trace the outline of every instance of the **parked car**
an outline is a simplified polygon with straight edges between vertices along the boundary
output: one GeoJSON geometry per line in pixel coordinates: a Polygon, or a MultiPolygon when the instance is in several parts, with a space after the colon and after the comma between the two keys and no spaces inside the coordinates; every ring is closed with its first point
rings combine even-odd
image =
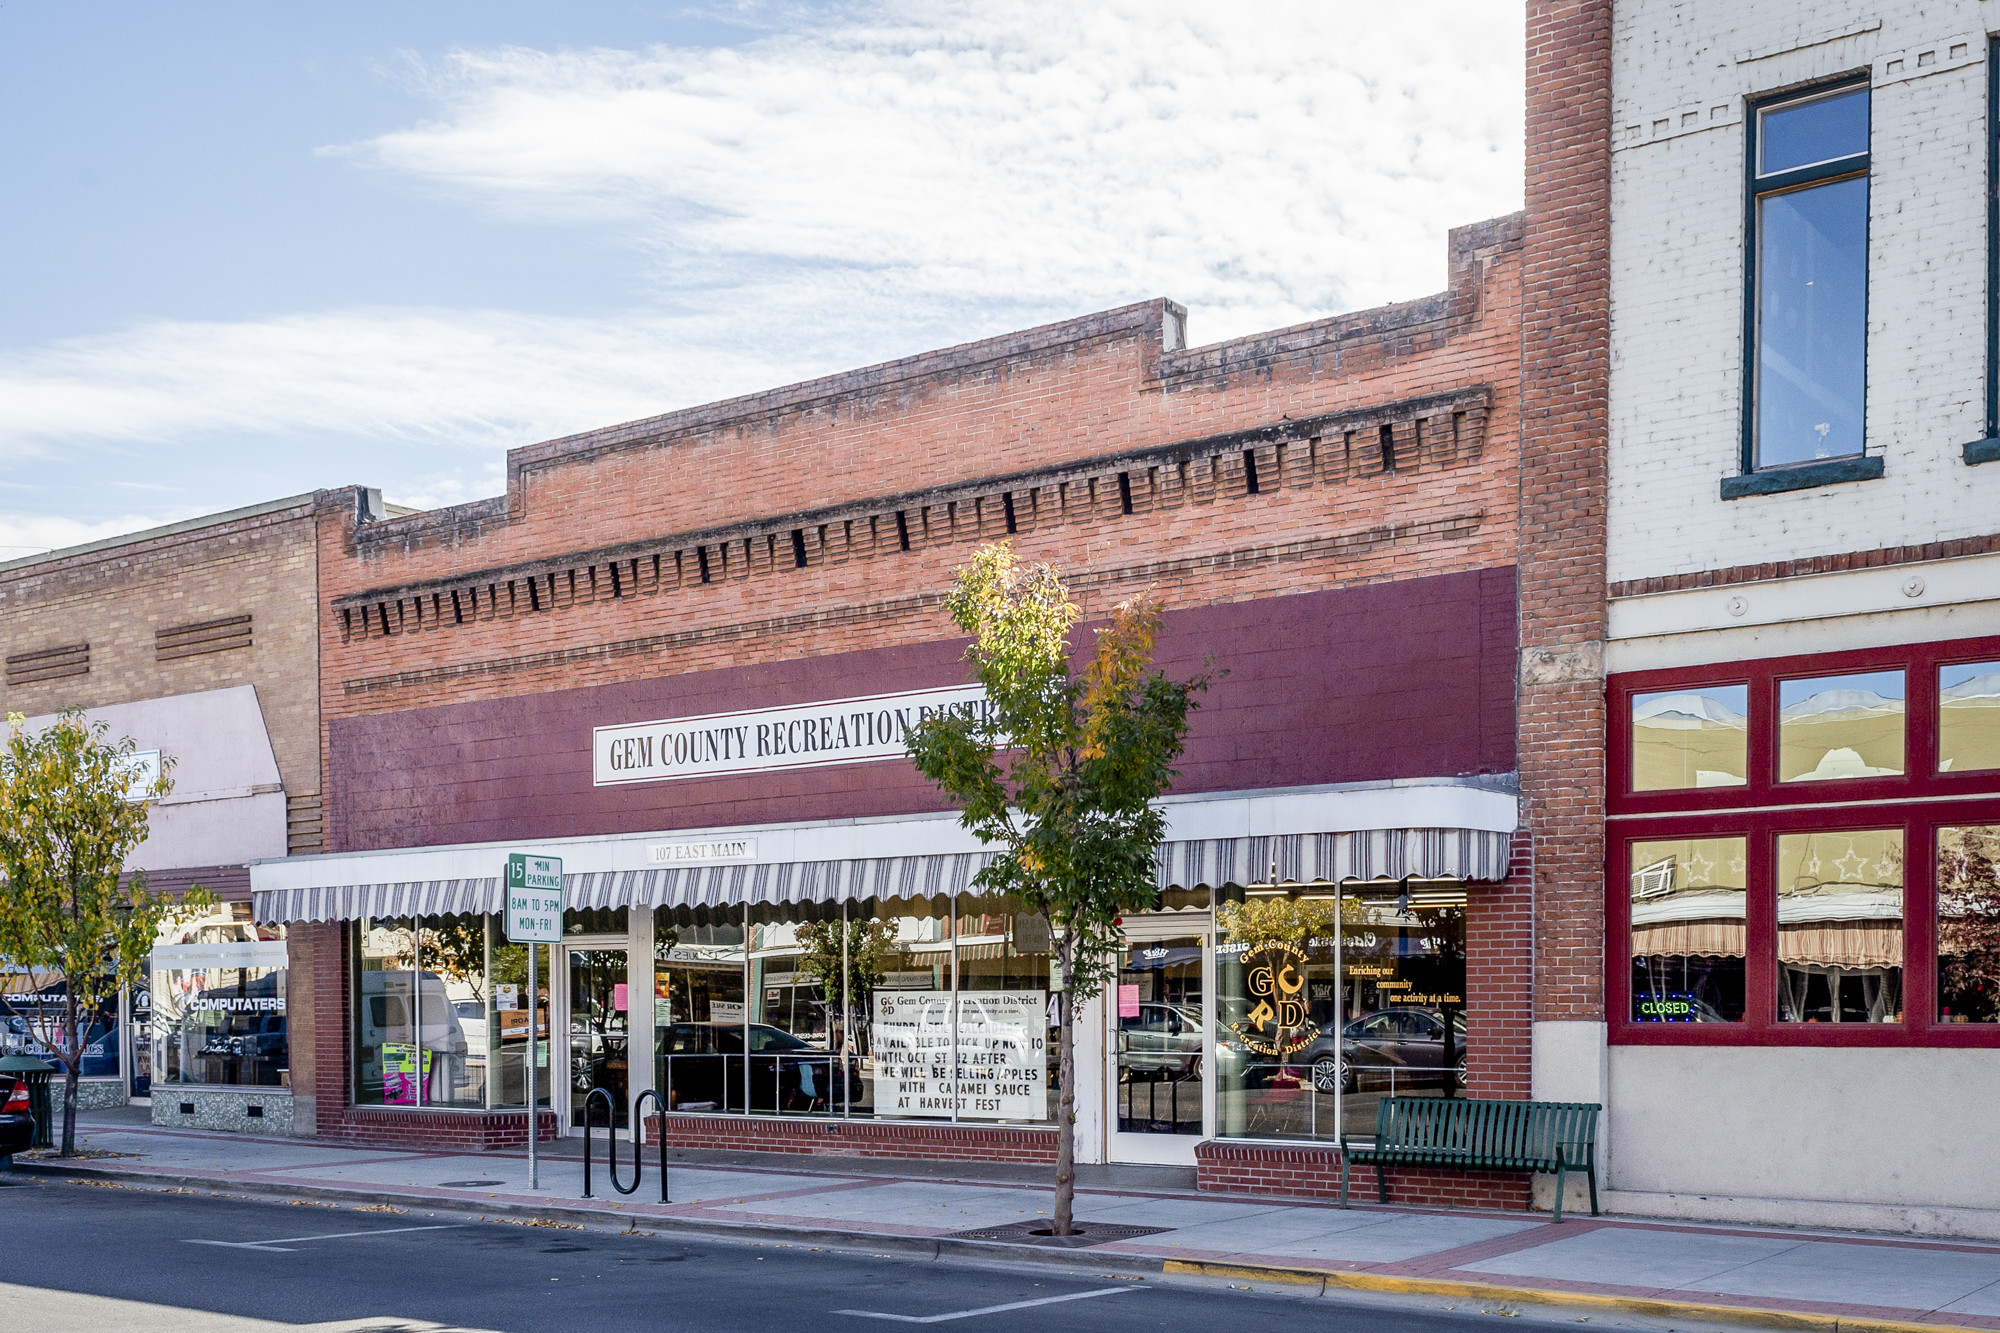
{"type": "MultiPolygon", "coordinates": [[[[753,1109],[803,1112],[836,1110],[845,1100],[860,1101],[863,1097],[858,1065],[851,1056],[846,1061],[772,1025],[752,1024],[748,1029],[750,1044],[749,1092],[753,1109]]],[[[684,1023],[659,1029],[660,1090],[671,1108],[681,1110],[743,1110],[744,1097],[744,1024],[684,1023]]]]}
{"type": "Polygon", "coordinates": [[[1200,1077],[1203,1052],[1203,1024],[1200,1010],[1163,1003],[1140,1003],[1138,1014],[1120,1017],[1117,1038],[1119,1068],[1135,1073],[1165,1073],[1177,1078],[1192,1079],[1200,1077]]]}
{"type": "Polygon", "coordinates": [[[31,1113],[28,1088],[25,1081],[14,1075],[0,1075],[0,1164],[5,1164],[12,1154],[29,1150],[34,1139],[34,1125],[31,1113]]]}
{"type": "Polygon", "coordinates": [[[1325,1031],[1299,1054],[1297,1063],[1312,1066],[1313,1086],[1327,1092],[1337,1085],[1344,1094],[1356,1091],[1363,1081],[1388,1085],[1394,1070],[1397,1090],[1408,1087],[1444,1088],[1448,1078],[1452,1086],[1462,1090],[1466,1080],[1466,1027],[1463,1009],[1451,1013],[1449,1027],[1441,1015],[1426,1009],[1398,1007],[1378,1011],[1348,1023],[1337,1039],[1325,1031]]]}

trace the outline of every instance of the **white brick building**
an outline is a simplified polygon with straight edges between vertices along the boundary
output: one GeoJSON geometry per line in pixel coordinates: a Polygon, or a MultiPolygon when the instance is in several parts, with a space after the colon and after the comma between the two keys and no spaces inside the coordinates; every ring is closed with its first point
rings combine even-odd
{"type": "Polygon", "coordinates": [[[1992,437],[1990,268],[1991,38],[2000,10],[1991,0],[1805,4],[1792,0],[1627,0],[1615,9],[1607,650],[1610,695],[1606,1057],[1602,1062],[1612,1206],[1640,1211],[2000,1235],[2000,955],[1990,944],[2000,902],[1985,849],[2000,849],[2000,751],[1988,753],[1999,697],[2000,611],[2000,463],[1992,437]]]}

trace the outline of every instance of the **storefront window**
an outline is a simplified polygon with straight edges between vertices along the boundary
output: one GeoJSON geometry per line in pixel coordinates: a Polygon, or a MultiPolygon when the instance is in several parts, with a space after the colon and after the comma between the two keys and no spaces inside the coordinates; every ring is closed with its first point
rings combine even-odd
{"type": "Polygon", "coordinates": [[[421,919],[421,965],[428,980],[421,989],[420,1041],[433,1065],[425,1099],[428,1104],[480,1109],[488,1105],[489,1073],[492,1063],[490,1044],[494,1031],[493,996],[489,993],[487,947],[491,918],[479,914],[421,919]]]}
{"type": "Polygon", "coordinates": [[[1632,974],[1630,1019],[1635,1022],[1741,1022],[1745,1014],[1747,844],[1743,837],[1636,842],[1628,848],[1632,974]]]}
{"type": "Polygon", "coordinates": [[[1343,1121],[1350,1129],[1371,1127],[1382,1096],[1462,1096],[1466,1075],[1464,891],[1455,886],[1370,886],[1345,892],[1337,909],[1331,893],[1251,896],[1219,908],[1217,1069],[1220,1130],[1224,1137],[1333,1139],[1343,1121]],[[1336,966],[1336,909],[1341,943],[1336,966]]]}
{"type": "MultiPolygon", "coordinates": [[[[356,927],[356,1104],[481,1109],[524,1106],[531,1007],[542,1065],[547,1062],[548,976],[545,968],[539,977],[540,997],[526,995],[527,946],[509,946],[498,936],[498,920],[487,915],[362,920],[356,927]]],[[[545,1101],[549,1090],[545,1079],[540,1090],[545,1101]]]]}
{"type": "MultiPolygon", "coordinates": [[[[955,918],[959,984],[958,1033],[961,1120],[1043,1123],[1054,1119],[1053,1087],[1057,1080],[1057,1043],[1051,1039],[1049,993],[1050,930],[1045,918],[1024,911],[1020,902],[1003,898],[961,899],[961,914],[955,918]],[[963,911],[969,900],[977,910],[963,911]]],[[[1197,960],[1195,1028],[1199,1033],[1199,965],[1197,960]]]]}
{"type": "Polygon", "coordinates": [[[807,910],[799,920],[778,920],[773,909],[754,908],[742,926],[713,920],[699,925],[665,908],[656,915],[654,1004],[658,1088],[673,1110],[1038,1123],[1049,1121],[1053,1065],[1048,1038],[1048,925],[999,900],[965,898],[955,919],[949,898],[807,910]]]}
{"type": "Polygon", "coordinates": [[[1902,829],[1783,834],[1778,838],[1776,879],[1781,1022],[1832,1023],[1881,1023],[1902,1021],[1904,847],[1902,829]]]}
{"type": "MultiPolygon", "coordinates": [[[[9,970],[0,980],[0,1054],[21,1054],[56,1062],[58,1049],[64,1042],[63,1018],[68,996],[67,981],[58,973],[32,973],[9,970]]],[[[115,1077],[120,1073],[120,1029],[115,993],[97,1011],[83,1015],[80,1078],[115,1077]]]]}
{"type": "Polygon", "coordinates": [[[742,1057],[746,1017],[744,928],[739,924],[675,925],[672,914],[663,908],[655,917],[655,1008],[656,1088],[670,1109],[680,1111],[741,1111],[745,1104],[742,1057]]]}
{"type": "Polygon", "coordinates": [[[1938,766],[1939,772],[1959,772],[2000,769],[2000,661],[1941,666],[1939,670],[1940,696],[1938,766]]]}
{"type": "Polygon", "coordinates": [[[1780,781],[1817,781],[1900,775],[1905,771],[1905,679],[1902,670],[1778,681],[1780,716],[1780,781]]]}
{"type": "Polygon", "coordinates": [[[1738,786],[1747,783],[1747,732],[1748,688],[1744,685],[1724,685],[1633,695],[1632,700],[1632,790],[1641,791],[1738,786]]]}
{"type": "Polygon", "coordinates": [[[2000,1023],[2000,826],[1941,827],[1938,831],[1936,874],[1938,935],[1936,971],[1939,1021],[1949,1023],[2000,1023]]]}
{"type": "Polygon", "coordinates": [[[286,944],[282,938],[261,939],[246,925],[247,938],[155,946],[153,953],[149,1033],[152,1077],[163,1084],[290,1086],[286,1001],[286,944]]]}

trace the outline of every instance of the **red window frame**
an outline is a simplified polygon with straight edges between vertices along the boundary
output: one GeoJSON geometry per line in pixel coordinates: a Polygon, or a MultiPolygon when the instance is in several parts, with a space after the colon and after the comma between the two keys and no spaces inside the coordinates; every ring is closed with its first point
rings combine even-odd
{"type": "Polygon", "coordinates": [[[2000,636],[1613,675],[1607,683],[1609,698],[1606,870],[1606,1000],[1609,1037],[1614,1043],[1651,1045],[2000,1047],[2000,1024],[1942,1023],[1937,1018],[1936,830],[1941,827],[2000,824],[2000,770],[1936,773],[1940,666],[2000,659],[2000,636]],[[1776,856],[1778,835],[1799,832],[1880,829],[1902,827],[1905,852],[1903,1022],[1896,1024],[1809,1024],[1777,1022],[1776,856]],[[1731,1024],[1641,1023],[1631,1019],[1629,846],[1637,841],[1745,836],[1748,854],[1744,1021],[1731,1024]],[[1777,782],[1779,680],[1894,669],[1905,671],[1905,773],[1901,776],[1817,782],[1777,782]],[[1638,792],[1631,790],[1631,697],[1692,686],[1748,685],[1747,784],[1737,787],[1638,792]]]}

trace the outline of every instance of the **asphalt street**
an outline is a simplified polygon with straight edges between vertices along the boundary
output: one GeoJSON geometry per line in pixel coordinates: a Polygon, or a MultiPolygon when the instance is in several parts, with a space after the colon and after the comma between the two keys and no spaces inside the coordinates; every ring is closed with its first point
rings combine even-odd
{"type": "Polygon", "coordinates": [[[1433,1333],[1495,1323],[1495,1312],[1384,1308],[1327,1299],[1094,1273],[1085,1255],[1059,1267],[989,1265],[652,1235],[547,1228],[453,1216],[154,1192],[17,1176],[0,1188],[0,1326],[49,1333],[335,1328],[345,1331],[437,1327],[517,1333],[593,1333],[597,1330],[757,1330],[761,1333],[882,1333],[897,1327],[941,1326],[966,1330],[1221,1330],[1238,1328],[1433,1333]]]}

